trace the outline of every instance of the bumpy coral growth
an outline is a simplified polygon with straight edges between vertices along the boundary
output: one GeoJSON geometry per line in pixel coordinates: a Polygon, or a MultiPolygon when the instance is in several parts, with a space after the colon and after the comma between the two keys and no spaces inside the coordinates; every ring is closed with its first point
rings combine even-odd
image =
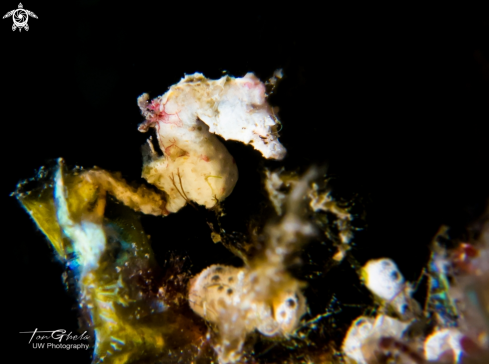
{"type": "Polygon", "coordinates": [[[282,159],[286,151],[277,138],[275,126],[278,122],[267,102],[264,85],[251,72],[242,78],[234,78],[226,76],[218,80],[208,80],[201,74],[197,73],[184,78],[163,95],[148,102],[149,96],[144,94],[137,100],[146,121],[139,126],[140,132],[145,132],[151,127],[156,129],[158,142],[165,156],[159,157],[155,152],[143,169],[143,178],[168,194],[167,209],[171,212],[176,212],[190,200],[210,208],[230,194],[235,186],[238,176],[238,171],[233,158],[222,143],[212,134],[218,134],[224,138],[240,141],[246,144],[251,144],[267,158],[282,159]]]}
{"type": "Polygon", "coordinates": [[[373,352],[378,348],[380,340],[384,337],[388,337],[400,339],[403,333],[409,325],[398,320],[385,315],[380,315],[374,318],[362,316],[356,319],[352,324],[343,342],[343,349],[347,357],[353,360],[358,364],[365,364],[373,362],[372,360],[373,352]]]}
{"type": "MultiPolygon", "coordinates": [[[[336,217],[334,224],[338,232],[338,236],[337,251],[333,258],[334,260],[339,262],[343,260],[347,252],[351,247],[350,243],[353,237],[353,225],[352,227],[353,215],[345,208],[340,206],[336,200],[331,196],[331,192],[328,186],[321,188],[317,183],[313,183],[312,187],[309,192],[310,202],[310,208],[315,212],[322,212],[329,213],[336,217]]],[[[325,231],[325,235],[332,239],[330,231],[325,231]]]]}
{"type": "Polygon", "coordinates": [[[206,269],[191,281],[189,293],[189,300],[192,310],[218,327],[219,339],[215,347],[220,363],[237,363],[241,358],[243,345],[247,334],[256,329],[263,335],[271,337],[288,337],[298,328],[300,320],[307,310],[305,299],[301,291],[303,284],[287,271],[286,259],[298,251],[305,239],[314,233],[313,227],[298,214],[303,206],[303,197],[310,181],[315,175],[315,170],[312,170],[301,179],[295,182],[292,191],[285,201],[286,212],[279,223],[268,226],[267,230],[268,240],[262,253],[242,268],[219,266],[212,266],[206,269]]]}
{"type": "Polygon", "coordinates": [[[410,316],[409,308],[412,312],[418,306],[411,298],[412,287],[404,279],[396,264],[390,259],[383,258],[369,261],[363,268],[365,284],[368,289],[388,305],[394,308],[395,311],[402,316],[410,316]]]}
{"type": "Polygon", "coordinates": [[[424,347],[425,356],[427,360],[432,361],[447,359],[457,363],[461,361],[463,351],[461,343],[464,337],[462,333],[458,330],[453,328],[445,328],[435,332],[426,339],[424,347]]]}
{"type": "Polygon", "coordinates": [[[241,351],[246,335],[256,329],[265,336],[285,336],[291,334],[297,327],[299,320],[306,310],[305,299],[300,291],[292,292],[285,292],[273,297],[271,301],[261,300],[255,294],[254,282],[250,275],[250,270],[246,268],[237,268],[226,266],[214,265],[204,270],[190,282],[189,299],[190,306],[195,312],[208,321],[218,326],[220,337],[219,344],[215,347],[221,363],[236,362],[241,358],[241,351]]]}
{"type": "Polygon", "coordinates": [[[389,362],[404,364],[436,363],[465,364],[481,364],[489,361],[489,301],[488,297],[489,267],[487,263],[489,255],[489,222],[485,221],[478,241],[454,243],[450,241],[449,228],[442,226],[432,242],[432,254],[426,270],[428,295],[423,312],[419,308],[419,304],[411,297],[412,287],[402,276],[394,262],[386,258],[369,261],[362,269],[362,274],[365,285],[383,304],[383,309],[391,309],[389,313],[397,318],[381,315],[375,319],[367,316],[358,318],[351,326],[343,342],[343,350],[349,362],[359,364],[369,364],[389,362]],[[377,325],[380,316],[385,324],[377,325]]]}
{"type": "Polygon", "coordinates": [[[215,265],[206,269],[193,279],[190,284],[189,300],[191,308],[202,317],[211,322],[218,323],[227,312],[232,310],[241,311],[244,315],[246,331],[250,332],[256,329],[264,335],[270,336],[291,334],[296,327],[300,318],[305,312],[305,299],[301,292],[284,292],[272,300],[271,304],[265,301],[253,301],[252,297],[254,293],[253,282],[250,278],[249,269],[215,265]]]}

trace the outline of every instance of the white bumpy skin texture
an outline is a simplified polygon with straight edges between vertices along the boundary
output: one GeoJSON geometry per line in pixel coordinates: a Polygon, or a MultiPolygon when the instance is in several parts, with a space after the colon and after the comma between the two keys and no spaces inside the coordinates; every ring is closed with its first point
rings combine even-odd
{"type": "Polygon", "coordinates": [[[166,209],[170,212],[176,212],[188,202],[192,201],[211,209],[215,204],[230,195],[238,179],[238,170],[233,158],[224,146],[212,133],[220,135],[226,140],[230,139],[253,145],[265,158],[282,159],[286,151],[277,138],[275,127],[278,122],[266,99],[265,86],[250,72],[242,78],[223,77],[218,80],[208,80],[201,73],[185,76],[179,83],[174,85],[163,95],[148,102],[149,97],[146,93],[139,97],[138,103],[146,120],[139,127],[140,132],[146,132],[151,127],[155,128],[159,145],[165,156],[158,156],[154,151],[151,160],[143,166],[143,178],[168,194],[166,209]]]}

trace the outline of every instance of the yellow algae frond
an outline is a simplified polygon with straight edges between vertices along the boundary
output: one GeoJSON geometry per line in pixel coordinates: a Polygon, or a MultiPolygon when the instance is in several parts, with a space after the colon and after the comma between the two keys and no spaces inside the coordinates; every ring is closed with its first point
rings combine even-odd
{"type": "MultiPolygon", "coordinates": [[[[69,275],[76,277],[80,306],[95,339],[94,362],[123,364],[148,357],[160,357],[169,353],[177,340],[184,349],[185,357],[193,358],[202,341],[200,336],[203,332],[201,325],[193,323],[188,307],[184,307],[170,294],[181,295],[165,288],[165,281],[154,280],[154,274],[158,269],[153,252],[136,213],[124,206],[110,201],[103,187],[76,170],[67,170],[60,159],[57,165],[39,180],[37,186],[26,192],[17,191],[17,198],[33,218],[53,246],[57,255],[66,265],[69,275]],[[182,325],[186,328],[182,334],[182,325]]],[[[180,288],[186,289],[183,283],[180,288]]]]}

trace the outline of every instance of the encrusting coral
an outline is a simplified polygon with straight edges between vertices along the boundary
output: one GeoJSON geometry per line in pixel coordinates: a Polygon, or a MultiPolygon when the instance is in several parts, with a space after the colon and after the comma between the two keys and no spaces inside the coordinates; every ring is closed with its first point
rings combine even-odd
{"type": "Polygon", "coordinates": [[[388,259],[381,259],[369,261],[362,270],[367,288],[386,304],[385,308],[393,307],[390,314],[398,317],[378,316],[395,324],[396,329],[387,332],[381,327],[377,327],[369,317],[360,317],[353,322],[343,342],[343,349],[349,362],[360,364],[388,363],[413,364],[427,363],[446,364],[485,364],[489,358],[489,301],[487,296],[489,281],[487,258],[489,253],[489,222],[484,215],[482,229],[478,234],[480,238],[470,243],[451,241],[448,227],[442,226],[432,242],[432,256],[426,270],[428,279],[428,292],[424,310],[420,310],[417,302],[411,298],[412,288],[410,284],[405,282],[395,263],[388,259]]]}
{"type": "Polygon", "coordinates": [[[388,305],[393,308],[396,313],[405,319],[412,318],[419,310],[419,306],[411,297],[413,289],[409,283],[405,282],[404,278],[394,262],[392,260],[383,258],[370,261],[362,268],[365,286],[374,294],[388,305]]]}
{"type": "Polygon", "coordinates": [[[242,268],[215,266],[207,268],[191,281],[189,296],[190,305],[194,311],[207,320],[217,325],[219,332],[218,343],[215,348],[221,363],[234,363],[240,359],[246,335],[256,329],[265,336],[274,337],[288,337],[297,329],[301,318],[306,312],[306,302],[301,290],[304,284],[292,276],[287,269],[287,259],[299,250],[308,237],[312,236],[314,232],[313,226],[298,214],[303,206],[303,197],[308,188],[310,181],[315,176],[315,170],[312,170],[297,182],[287,199],[285,213],[280,222],[267,227],[267,243],[262,252],[242,268]]]}

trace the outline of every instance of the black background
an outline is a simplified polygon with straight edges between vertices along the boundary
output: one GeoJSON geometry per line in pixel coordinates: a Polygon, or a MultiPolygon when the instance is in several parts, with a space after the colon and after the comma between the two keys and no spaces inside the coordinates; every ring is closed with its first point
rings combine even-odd
{"type": "MultiPolygon", "coordinates": [[[[285,77],[270,102],[280,108],[279,117],[284,125],[281,140],[289,152],[284,164],[289,168],[328,163],[330,173],[336,174],[348,190],[356,191],[372,201],[367,212],[368,228],[359,259],[392,256],[410,281],[415,279],[428,258],[427,244],[442,222],[462,227],[479,215],[489,194],[488,145],[489,21],[484,9],[452,7],[426,8],[406,3],[395,7],[309,5],[301,3],[265,5],[246,2],[215,6],[210,3],[174,5],[168,1],[90,1],[27,1],[22,4],[40,18],[29,20],[30,31],[12,32],[10,17],[0,22],[1,57],[2,219],[2,300],[4,304],[2,332],[4,353],[14,350],[19,363],[48,359],[52,362],[89,362],[89,352],[54,350],[33,350],[22,331],[64,329],[77,330],[76,301],[65,292],[61,279],[62,266],[56,262],[46,240],[11,194],[19,180],[34,176],[36,169],[61,156],[71,165],[97,166],[113,171],[121,171],[128,180],[139,181],[141,164],[140,148],[147,136],[136,131],[141,118],[135,99],[143,92],[158,96],[187,73],[201,72],[208,78],[220,78],[224,71],[238,78],[251,71],[265,81],[277,68],[283,68],[285,77]]],[[[212,244],[208,227],[188,211],[163,219],[143,218],[160,258],[170,250],[190,255],[196,272],[210,264],[235,262],[221,246],[212,244]]],[[[257,212],[260,158],[254,150],[236,143],[227,143],[240,168],[240,180],[228,202],[236,220],[257,212]]],[[[0,10],[3,14],[18,7],[16,1],[3,1],[0,10]]]]}

